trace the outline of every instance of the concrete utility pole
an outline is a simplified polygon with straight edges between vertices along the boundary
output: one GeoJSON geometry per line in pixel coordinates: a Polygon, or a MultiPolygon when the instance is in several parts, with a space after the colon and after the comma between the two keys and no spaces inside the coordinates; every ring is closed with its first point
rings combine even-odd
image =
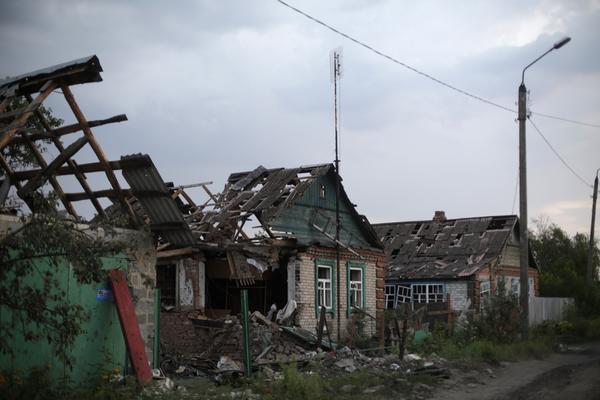
{"type": "Polygon", "coordinates": [[[594,240],[595,222],[596,210],[596,206],[598,190],[598,172],[600,169],[597,169],[596,175],[594,183],[593,196],[593,201],[591,223],[589,248],[588,252],[587,269],[587,280],[590,285],[595,279],[595,269],[593,263],[594,250],[595,246],[594,240]]]}
{"type": "Polygon", "coordinates": [[[522,80],[518,90],[518,110],[519,132],[519,188],[520,222],[520,297],[521,317],[522,339],[528,339],[529,323],[529,291],[528,278],[529,260],[528,237],[527,192],[526,139],[527,101],[527,89],[524,83],[524,74],[527,69],[553,50],[558,49],[566,44],[572,39],[565,37],[548,50],[525,67],[522,72],[522,80]]]}

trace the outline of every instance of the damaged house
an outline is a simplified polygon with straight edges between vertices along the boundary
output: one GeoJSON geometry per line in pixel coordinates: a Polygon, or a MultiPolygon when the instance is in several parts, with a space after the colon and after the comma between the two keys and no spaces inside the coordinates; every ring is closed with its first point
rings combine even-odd
{"type": "MultiPolygon", "coordinates": [[[[335,189],[337,176],[332,164],[269,169],[261,166],[251,171],[230,174],[222,193],[212,193],[205,184],[199,184],[207,193],[208,201],[197,205],[185,192],[185,187],[170,187],[169,191],[179,208],[185,224],[167,223],[168,234],[177,236],[168,241],[164,234],[158,248],[157,284],[161,291],[163,310],[182,311],[197,310],[202,318],[217,318],[224,315],[240,313],[240,289],[248,289],[250,309],[267,315],[272,308],[287,311],[293,325],[315,332],[321,306],[325,306],[328,330],[337,335],[339,318],[341,337],[346,336],[353,313],[360,309],[369,315],[366,333],[376,334],[376,318],[382,319],[384,274],[384,255],[379,240],[366,218],[358,214],[340,184],[340,259],[338,271],[336,259],[335,189]]],[[[152,227],[156,227],[162,214],[151,217],[154,199],[141,193],[149,188],[135,182],[124,174],[138,200],[149,215],[152,227]]],[[[190,323],[163,311],[161,326],[164,333],[175,325],[190,323]]],[[[180,332],[172,332],[175,338],[184,338],[180,332]]]]}
{"type": "MultiPolygon", "coordinates": [[[[518,295],[520,284],[520,267],[519,224],[518,217],[514,215],[447,219],[443,211],[436,211],[433,220],[375,224],[374,228],[385,247],[385,251],[388,261],[386,272],[385,297],[386,308],[396,308],[402,303],[416,304],[421,303],[447,303],[449,310],[458,311],[471,309],[479,310],[481,299],[496,291],[501,281],[509,292],[518,295]]],[[[530,252],[529,285],[530,296],[538,295],[538,269],[530,252]]]]}
{"type": "Polygon", "coordinates": [[[156,249],[152,236],[144,230],[132,205],[131,191],[121,185],[117,172],[125,167],[120,161],[109,161],[92,130],[110,124],[128,120],[123,114],[100,120],[88,120],[75,98],[72,86],[102,81],[100,60],[95,56],[89,56],[0,81],[0,239],[19,231],[27,220],[19,218],[38,212],[36,199],[52,191],[61,206],[59,211],[66,221],[87,235],[99,235],[109,242],[123,242],[127,244],[121,252],[101,258],[106,277],[104,281],[84,283],[76,281],[73,267],[64,258],[54,266],[42,255],[30,256],[37,272],[19,278],[35,287],[51,278],[55,280],[57,293],[49,292],[60,305],[76,306],[91,317],[83,324],[72,346],[61,350],[63,358],[52,353],[49,339],[37,338],[39,325],[28,332],[14,324],[18,310],[3,303],[0,307],[0,323],[12,328],[11,337],[3,338],[14,354],[0,354],[0,369],[4,371],[25,371],[31,368],[48,367],[53,381],[81,384],[97,380],[99,365],[124,371],[131,365],[139,380],[146,383],[151,377],[148,360],[157,364],[158,347],[154,288],[156,249]],[[64,99],[72,113],[73,122],[66,124],[51,117],[43,104],[51,97],[64,99]],[[108,216],[105,210],[110,204],[124,216],[119,223],[113,220],[106,225],[111,230],[99,230],[92,226],[97,218],[105,220],[108,216]],[[95,210],[96,218],[88,221],[83,218],[86,208],[95,210]],[[31,156],[28,162],[15,162],[20,151],[31,156]],[[68,352],[74,359],[69,369],[64,356],[68,352]]]}

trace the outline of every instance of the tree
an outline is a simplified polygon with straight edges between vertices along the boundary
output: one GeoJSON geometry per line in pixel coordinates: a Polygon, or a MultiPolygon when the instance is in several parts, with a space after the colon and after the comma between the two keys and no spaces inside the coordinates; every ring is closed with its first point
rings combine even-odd
{"type": "MultiPolygon", "coordinates": [[[[540,267],[540,295],[550,297],[570,297],[575,298],[581,309],[593,312],[600,313],[600,290],[598,282],[589,285],[586,281],[586,270],[589,240],[588,236],[580,233],[570,236],[561,228],[544,217],[536,220],[536,232],[530,233],[530,245],[540,267]]],[[[595,245],[594,264],[597,265],[599,257],[598,247],[595,245]]]]}

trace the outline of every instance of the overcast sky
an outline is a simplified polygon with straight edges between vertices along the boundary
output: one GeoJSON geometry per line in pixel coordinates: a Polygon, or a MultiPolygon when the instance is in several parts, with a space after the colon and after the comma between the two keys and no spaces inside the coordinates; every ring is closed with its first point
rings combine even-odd
{"type": "MultiPolygon", "coordinates": [[[[0,76],[15,75],[96,53],[104,69],[102,82],[72,88],[87,118],[96,120],[125,112],[130,121],[95,129],[96,135],[111,160],[130,153],[149,153],[166,181],[182,184],[213,180],[212,190],[220,191],[229,173],[258,167],[290,167],[334,160],[333,120],[333,87],[330,81],[329,51],[342,45],[344,73],[341,83],[341,172],[349,197],[373,223],[431,218],[435,210],[445,210],[448,218],[518,213],[518,201],[514,203],[518,164],[518,127],[513,114],[468,98],[426,79],[331,32],[273,0],[229,0],[161,2],[3,0],[0,5],[0,76]]],[[[600,124],[600,1],[437,1],[347,0],[315,1],[288,0],[291,4],[405,63],[470,92],[515,109],[521,69],[566,34],[574,40],[529,69],[526,76],[533,111],[600,124]]],[[[572,176],[529,124],[528,151],[529,217],[544,214],[570,232],[589,232],[592,189],[572,176]]],[[[532,115],[532,119],[569,164],[590,183],[599,165],[600,130],[532,115]]],[[[68,122],[74,122],[59,94],[49,99],[56,113],[68,122]]],[[[86,161],[84,152],[77,161],[86,161]]]]}

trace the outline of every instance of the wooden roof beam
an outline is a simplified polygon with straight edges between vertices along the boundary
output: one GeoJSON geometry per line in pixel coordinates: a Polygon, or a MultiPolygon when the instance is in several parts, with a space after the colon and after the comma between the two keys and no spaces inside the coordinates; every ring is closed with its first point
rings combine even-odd
{"type": "Polygon", "coordinates": [[[57,86],[52,79],[44,84],[38,95],[27,107],[23,113],[19,116],[7,127],[3,130],[3,134],[0,130],[1,137],[0,138],[0,150],[4,148],[11,140],[20,127],[23,126],[44,101],[52,92],[57,86]]]}
{"type": "Polygon", "coordinates": [[[87,142],[87,138],[82,137],[70,145],[61,153],[37,175],[28,181],[22,188],[18,190],[18,195],[22,198],[26,198],[30,196],[32,192],[36,190],[40,187],[50,178],[54,171],[80,150],[87,142]]]}
{"type": "MultiPolygon", "coordinates": [[[[70,201],[66,200],[64,192],[61,186],[57,180],[54,175],[49,175],[48,180],[56,193],[60,199],[63,205],[68,212],[75,217],[80,217],[70,201]]],[[[42,168],[42,171],[36,176],[40,176],[43,172],[48,166],[47,162],[46,162],[37,146],[32,141],[27,138],[26,143],[37,162],[42,168]]],[[[31,179],[36,179],[35,177],[31,179]]]]}
{"type": "MultiPolygon", "coordinates": [[[[54,174],[56,176],[73,175],[78,171],[83,174],[85,173],[104,172],[104,165],[98,162],[93,163],[77,164],[76,168],[69,166],[64,166],[57,169],[54,174]]],[[[18,181],[27,180],[38,174],[42,170],[38,169],[33,170],[21,171],[16,171],[14,174],[14,178],[18,181]]],[[[118,170],[122,169],[121,163],[118,161],[109,161],[109,164],[113,170],[118,170]]]]}
{"type": "Polygon", "coordinates": [[[129,203],[126,201],[125,196],[104,152],[96,140],[88,124],[84,115],[78,105],[68,85],[62,85],[61,88],[64,96],[82,129],[84,134],[93,150],[100,162],[104,167],[106,175],[112,187],[117,193],[117,197],[121,203],[127,210],[133,222],[138,222],[137,216],[129,203]]]}
{"type": "MultiPolygon", "coordinates": [[[[73,169],[73,173],[85,192],[90,194],[90,200],[95,208],[99,216],[106,216],[103,208],[95,197],[91,196],[92,191],[87,182],[86,178],[84,174],[78,170],[78,165],[75,160],[69,159],[67,161],[68,166],[73,169]]],[[[36,110],[36,116],[44,128],[48,133],[52,131],[52,128],[40,110],[36,110]]],[[[65,149],[63,144],[58,137],[51,137],[51,140],[59,151],[59,152],[63,152],[65,149]]],[[[26,99],[30,102],[32,101],[31,95],[26,95],[26,99]]]]}
{"type": "MultiPolygon", "coordinates": [[[[67,125],[57,128],[45,127],[45,131],[28,131],[27,136],[32,140],[42,140],[55,138],[81,131],[84,128],[78,123],[67,125]]],[[[119,122],[127,121],[127,116],[124,114],[120,114],[106,119],[90,121],[87,122],[87,127],[91,128],[119,122]]],[[[25,138],[21,137],[16,137],[12,140],[16,143],[23,142],[25,138]]]]}

